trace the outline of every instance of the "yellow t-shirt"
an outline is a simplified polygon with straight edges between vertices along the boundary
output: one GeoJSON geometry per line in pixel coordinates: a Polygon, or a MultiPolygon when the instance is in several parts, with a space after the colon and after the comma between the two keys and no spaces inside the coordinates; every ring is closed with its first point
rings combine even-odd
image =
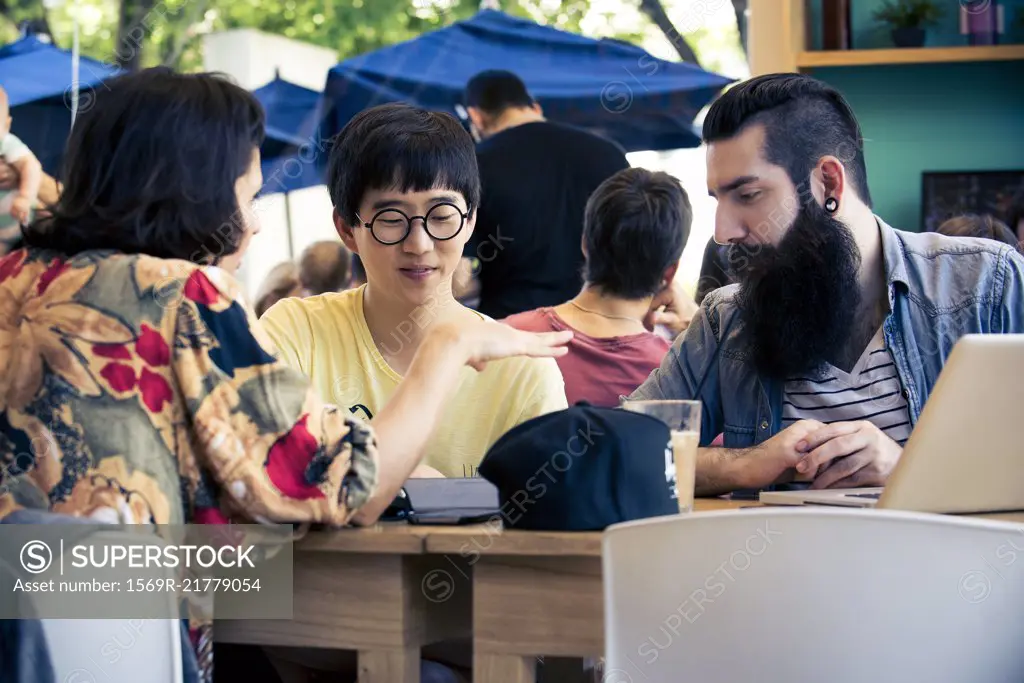
{"type": "MultiPolygon", "coordinates": [[[[281,300],[263,315],[261,323],[287,363],[310,377],[324,401],[348,408],[354,414],[368,421],[386,404],[403,378],[389,366],[375,345],[363,313],[363,286],[357,289],[300,299],[292,298],[281,300]]],[[[515,357],[489,363],[481,373],[467,366],[462,369],[459,385],[428,445],[424,462],[448,477],[476,477],[476,469],[489,447],[509,429],[533,417],[567,408],[563,380],[555,359],[515,357]]],[[[397,338],[382,343],[397,348],[402,340],[397,338]]]]}

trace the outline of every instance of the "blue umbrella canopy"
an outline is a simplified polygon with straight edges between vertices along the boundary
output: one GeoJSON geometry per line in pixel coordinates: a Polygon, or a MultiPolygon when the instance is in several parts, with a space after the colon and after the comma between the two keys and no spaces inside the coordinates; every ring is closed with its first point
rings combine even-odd
{"type": "MultiPolygon", "coordinates": [[[[0,48],[0,84],[7,93],[13,121],[12,132],[25,142],[39,159],[48,173],[56,174],[63,156],[64,147],[71,128],[71,109],[74,81],[71,52],[61,49],[34,35],[30,35],[0,48]]],[[[103,81],[120,73],[119,68],[85,57],[80,57],[78,78],[79,96],[79,112],[87,111],[103,81]]]]}
{"type": "Polygon", "coordinates": [[[662,60],[633,45],[618,40],[597,40],[540,25],[493,10],[483,10],[472,18],[395,45],[343,61],[330,70],[324,94],[329,107],[324,123],[325,137],[334,135],[360,110],[389,101],[404,101],[454,113],[456,106],[463,103],[463,90],[470,77],[485,69],[508,69],[514,71],[524,82],[549,119],[585,128],[615,140],[627,151],[674,149],[699,146],[701,139],[692,122],[700,110],[733,80],[689,64],[662,60]]]}
{"type": "Polygon", "coordinates": [[[326,146],[318,139],[318,126],[320,121],[322,97],[320,93],[275,77],[271,82],[253,92],[263,107],[266,115],[266,139],[261,149],[262,169],[264,180],[262,194],[292,191],[323,184],[321,172],[322,164],[326,159],[326,146]]]}
{"type": "MultiPolygon", "coordinates": [[[[34,35],[30,35],[0,48],[0,85],[6,90],[11,107],[17,106],[47,98],[67,96],[69,104],[73,82],[72,53],[54,46],[34,35]]],[[[79,68],[79,88],[84,91],[119,73],[119,68],[85,57],[80,57],[79,68]]]]}

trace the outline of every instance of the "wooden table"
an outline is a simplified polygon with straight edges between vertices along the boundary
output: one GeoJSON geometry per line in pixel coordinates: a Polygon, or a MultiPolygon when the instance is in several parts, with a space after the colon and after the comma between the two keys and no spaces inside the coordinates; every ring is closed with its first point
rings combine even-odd
{"type": "Polygon", "coordinates": [[[471,636],[471,586],[453,566],[459,565],[450,558],[425,555],[425,539],[429,529],[401,523],[312,533],[295,544],[293,578],[294,591],[293,620],[217,620],[213,633],[217,642],[320,648],[357,651],[359,683],[391,683],[396,681],[420,683],[420,648],[439,641],[471,636]]]}
{"type": "MultiPolygon", "coordinates": [[[[557,673],[549,672],[546,678],[560,683],[583,679],[582,658],[604,656],[604,623],[601,554],[602,532],[543,532],[502,530],[492,525],[462,527],[433,528],[426,538],[426,551],[444,557],[453,567],[470,566],[473,589],[472,621],[474,683],[534,683],[537,656],[572,657],[575,663],[559,662],[557,673]]],[[[694,512],[761,506],[755,501],[735,501],[719,499],[697,499],[694,512]]]]}
{"type": "MultiPolygon", "coordinates": [[[[295,544],[293,620],[218,620],[213,631],[216,642],[357,651],[359,683],[419,683],[421,647],[446,640],[475,637],[474,681],[533,680],[536,655],[597,656],[603,652],[603,615],[600,576],[601,533],[505,531],[494,525],[434,527],[398,523],[311,533],[295,544]],[[474,634],[474,617],[484,629],[474,634]]],[[[711,499],[697,501],[696,510],[725,509],[754,504],[711,499]]]]}

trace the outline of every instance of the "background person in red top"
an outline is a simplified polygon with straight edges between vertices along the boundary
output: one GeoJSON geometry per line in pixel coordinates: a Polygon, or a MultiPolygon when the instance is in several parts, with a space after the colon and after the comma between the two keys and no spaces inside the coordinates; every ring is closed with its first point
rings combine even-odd
{"type": "Polygon", "coordinates": [[[692,211],[688,197],[677,179],[665,173],[632,168],[620,171],[602,183],[590,197],[585,210],[582,246],[585,259],[583,288],[575,298],[553,307],[544,307],[510,316],[503,321],[517,329],[529,331],[574,330],[569,352],[557,360],[563,376],[569,405],[582,400],[597,406],[619,406],[619,396],[631,394],[661,362],[670,344],[652,331],[656,323],[664,325],[677,335],[684,330],[697,306],[672,283],[691,228],[692,211]]]}

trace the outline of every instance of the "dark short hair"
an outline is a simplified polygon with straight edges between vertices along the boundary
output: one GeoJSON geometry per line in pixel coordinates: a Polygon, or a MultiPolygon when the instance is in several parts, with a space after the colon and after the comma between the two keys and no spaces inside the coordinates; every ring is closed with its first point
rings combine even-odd
{"type": "Polygon", "coordinates": [[[474,75],[466,85],[464,96],[466,106],[479,109],[490,115],[497,115],[508,109],[530,107],[535,104],[524,83],[515,73],[504,70],[487,70],[474,75]]]}
{"type": "Polygon", "coordinates": [[[832,155],[840,159],[846,168],[854,190],[866,205],[872,206],[867,178],[861,129],[851,107],[839,91],[816,79],[801,74],[781,73],[756,77],[734,86],[719,97],[710,108],[703,123],[703,138],[706,143],[732,138],[752,125],[763,124],[765,131],[764,155],[768,161],[785,169],[796,188],[804,187],[814,166],[824,155],[832,155]]]}
{"type": "Polygon", "coordinates": [[[64,187],[50,217],[36,222],[26,230],[25,241],[30,246],[51,248],[70,256],[93,248],[210,263],[237,250],[246,230],[236,198],[235,183],[247,171],[264,137],[264,113],[256,98],[219,74],[180,74],[165,68],[154,68],[110,79],[92,93],[92,107],[80,112],[68,140],[62,172],[64,187]]]}
{"type": "Polygon", "coordinates": [[[629,299],[641,299],[659,292],[664,271],[679,260],[688,238],[692,220],[692,210],[687,194],[677,179],[665,172],[654,172],[641,168],[629,168],[620,171],[603,182],[590,197],[585,208],[583,239],[586,252],[584,275],[586,282],[611,295],[629,299]]]}
{"type": "Polygon", "coordinates": [[[974,237],[995,240],[1019,248],[1018,241],[1015,234],[1007,225],[990,215],[965,214],[947,219],[937,228],[937,232],[944,235],[954,237],[974,237]]]}
{"type": "Polygon", "coordinates": [[[340,291],[348,285],[350,277],[351,253],[341,241],[328,240],[313,243],[302,252],[299,261],[299,278],[303,287],[315,295],[340,291]]]}
{"type": "Polygon", "coordinates": [[[400,103],[391,103],[364,110],[351,119],[339,134],[331,150],[328,172],[328,188],[333,205],[343,219],[352,226],[357,222],[356,213],[366,191],[394,188],[401,192],[421,191],[442,188],[461,193],[467,202],[471,214],[479,205],[481,189],[474,141],[462,125],[451,115],[400,103]]]}

